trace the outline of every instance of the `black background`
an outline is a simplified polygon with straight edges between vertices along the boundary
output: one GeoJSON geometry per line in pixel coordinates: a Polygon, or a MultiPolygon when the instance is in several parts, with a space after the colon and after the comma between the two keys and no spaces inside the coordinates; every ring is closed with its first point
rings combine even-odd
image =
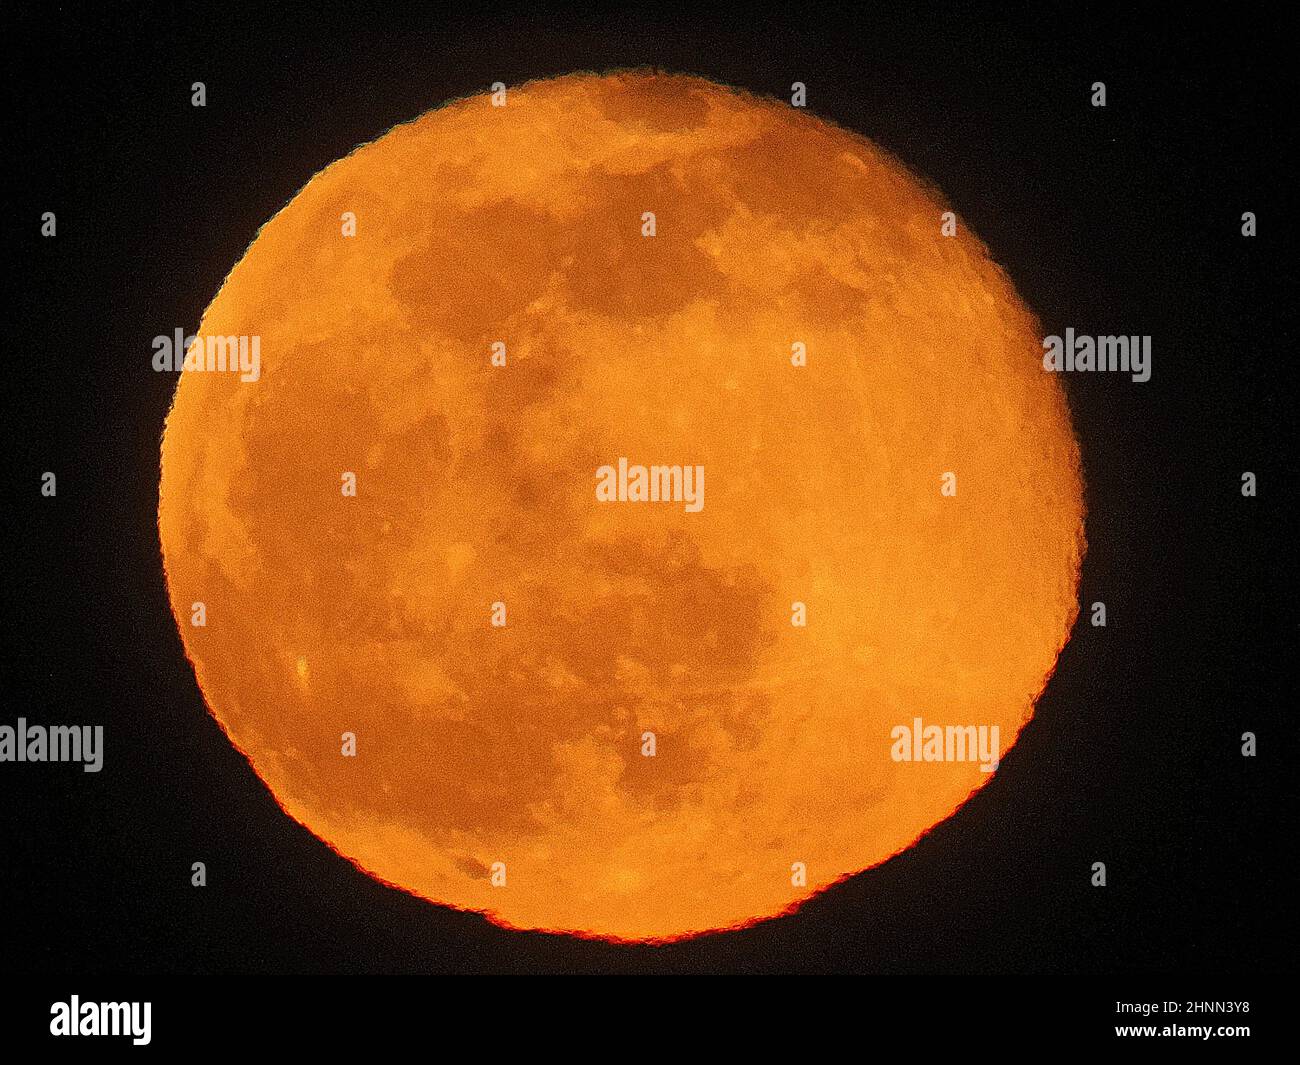
{"type": "Polygon", "coordinates": [[[804,5],[703,15],[698,7],[524,16],[496,5],[398,16],[374,5],[218,15],[161,4],[78,9],[34,4],[5,14],[6,196],[5,451],[17,484],[4,497],[8,533],[0,722],[104,724],[105,770],[88,775],[74,765],[0,764],[0,969],[20,972],[673,971],[1251,973],[1293,970],[1294,727],[1296,626],[1287,524],[1295,504],[1294,174],[1295,31],[1276,5],[1201,22],[1185,11],[1146,23],[1081,9],[971,8],[888,16],[804,5]],[[152,336],[196,328],[202,312],[257,230],[319,169],[399,122],[495,82],[643,64],[691,73],[787,99],[793,80],[807,83],[809,109],[873,138],[938,187],[1003,265],[1048,332],[1152,334],[1153,379],[1101,373],[1067,379],[1088,482],[1088,540],[1079,623],[1033,721],[988,787],[910,851],[809,901],[798,914],[735,933],[647,949],[508,931],[378,885],[285,816],[206,711],[169,613],[155,525],[159,438],[176,378],[150,370],[152,336]],[[1104,600],[1109,626],[1091,628],[1086,606],[1104,600]],[[208,887],[190,887],[191,862],[207,863],[208,887]],[[57,498],[39,496],[44,470],[58,473],[57,498]],[[1258,474],[1259,497],[1241,497],[1243,470],[1258,474]],[[1107,863],[1109,887],[1090,886],[1092,862],[1107,863]],[[1258,758],[1240,756],[1245,730],[1259,735],[1258,758]],[[207,107],[190,106],[191,82],[207,83],[207,107]],[[39,236],[45,210],[57,212],[57,238],[39,236]],[[1108,106],[1090,106],[1092,82],[1106,82],[1108,106]],[[1245,210],[1258,214],[1259,236],[1240,235],[1245,210]]]}

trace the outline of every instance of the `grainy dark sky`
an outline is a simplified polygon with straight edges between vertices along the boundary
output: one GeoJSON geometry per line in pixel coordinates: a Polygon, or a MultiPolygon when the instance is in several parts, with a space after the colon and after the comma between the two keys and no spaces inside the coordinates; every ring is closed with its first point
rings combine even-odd
{"type": "Polygon", "coordinates": [[[88,775],[60,766],[0,766],[0,906],[25,918],[8,932],[0,968],[24,972],[355,971],[1254,971],[1280,965],[1284,841],[1297,833],[1278,811],[1292,767],[1294,625],[1286,519],[1294,510],[1294,246],[1284,158],[1294,153],[1294,66],[1266,18],[1089,21],[1072,5],[1053,12],[864,18],[848,5],[705,17],[686,9],[596,17],[423,13],[397,19],[362,6],[347,14],[188,16],[162,3],[117,14],[38,10],[10,16],[4,68],[9,166],[5,448],[19,485],[11,491],[3,718],[105,725],[106,771],[88,775]],[[198,317],[258,228],[319,169],[392,125],[457,96],[550,73],[647,65],[690,72],[778,97],[803,80],[811,109],[873,138],[939,187],[1007,271],[1046,329],[1153,335],[1153,380],[1139,387],[1105,375],[1067,380],[1087,475],[1090,548],[1079,598],[1108,603],[1107,629],[1078,628],[1031,724],[993,782],[912,850],[810,902],[798,915],[736,933],[651,950],[506,931],[379,886],[287,818],[206,712],[170,617],[155,534],[158,441],[174,381],[149,370],[150,337],[198,317]],[[57,500],[38,496],[41,471],[59,471],[57,500]],[[1087,870],[1106,860],[1111,886],[1090,889],[1087,870]],[[1260,496],[1242,500],[1241,471],[1258,473],[1260,496]],[[1259,733],[1259,757],[1240,757],[1242,731],[1259,733]],[[193,860],[208,863],[209,887],[189,887],[193,860]],[[38,217],[56,211],[58,239],[40,238],[38,217]],[[1244,210],[1258,213],[1259,237],[1240,237],[1244,210]],[[191,108],[189,85],[207,83],[207,108],[191,108]],[[1089,106],[1093,81],[1107,83],[1107,108],[1089,106]]]}

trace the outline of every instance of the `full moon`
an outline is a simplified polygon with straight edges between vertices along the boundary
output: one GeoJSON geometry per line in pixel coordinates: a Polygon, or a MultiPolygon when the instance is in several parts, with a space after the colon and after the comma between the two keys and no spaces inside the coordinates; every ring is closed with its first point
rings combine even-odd
{"type": "Polygon", "coordinates": [[[372,877],[443,905],[480,912],[501,925],[630,940],[666,939],[735,927],[791,910],[823,888],[903,851],[986,783],[1027,722],[1075,621],[1084,518],[1079,452],[1062,388],[1042,364],[1041,328],[987,250],[931,188],[873,143],[796,107],[691,77],[635,72],[560,77],[456,101],[388,132],[319,172],[262,228],[205,313],[179,382],[162,443],[159,527],[172,610],[210,711],[287,813],[372,877]]]}

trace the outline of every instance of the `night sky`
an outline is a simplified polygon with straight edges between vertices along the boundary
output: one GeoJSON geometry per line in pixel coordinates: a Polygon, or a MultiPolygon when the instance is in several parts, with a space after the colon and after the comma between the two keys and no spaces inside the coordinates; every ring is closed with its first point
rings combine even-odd
{"type": "Polygon", "coordinates": [[[1296,616],[1293,604],[1295,309],[1294,176],[1278,162],[1295,153],[1293,33],[1255,15],[1198,23],[1185,10],[1153,26],[1055,11],[868,19],[843,7],[790,6],[784,15],[703,16],[689,8],[589,17],[427,11],[399,19],[369,7],[297,18],[184,15],[170,5],[141,5],[129,13],[9,12],[5,68],[9,161],[4,439],[10,470],[1,722],[103,724],[106,768],[0,764],[0,902],[9,915],[0,970],[43,973],[652,971],[851,972],[1253,973],[1291,966],[1288,863],[1298,831],[1293,802],[1296,616]],[[1087,483],[1087,541],[1078,623],[1031,723],[988,787],[906,853],[817,897],[795,915],[736,932],[651,949],[508,931],[379,885],[288,818],[206,710],[167,604],[156,524],[159,440],[176,378],[150,370],[151,338],[198,319],[253,235],[316,171],[399,122],[493,83],[634,65],[691,73],[779,98],[803,80],[810,110],[872,138],[937,187],[1005,269],[1047,333],[1151,334],[1154,374],[1144,385],[1117,374],[1065,375],[1087,483]],[[1088,625],[1088,604],[1106,602],[1106,628],[1088,625]],[[207,863],[208,887],[190,887],[191,862],[207,863]],[[58,497],[40,496],[44,470],[58,473],[58,497]],[[1090,886],[1092,862],[1107,863],[1108,887],[1090,886]],[[57,213],[57,237],[39,235],[43,211],[57,213]],[[207,107],[191,107],[190,84],[206,83],[207,107]],[[1258,496],[1242,497],[1242,471],[1258,475],[1258,496]],[[1093,81],[1106,83],[1107,107],[1090,106],[1093,81]],[[1244,731],[1258,735],[1258,756],[1241,757],[1244,731]],[[1257,214],[1258,236],[1242,237],[1242,212],[1257,214]]]}

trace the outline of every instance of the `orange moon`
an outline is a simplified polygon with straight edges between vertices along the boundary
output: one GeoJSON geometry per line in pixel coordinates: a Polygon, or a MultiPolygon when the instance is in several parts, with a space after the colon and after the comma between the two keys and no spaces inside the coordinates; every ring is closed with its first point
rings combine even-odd
{"type": "Polygon", "coordinates": [[[1074,624],[1084,516],[1078,448],[1059,381],[1043,369],[1040,327],[986,249],[961,223],[945,235],[942,197],[873,143],[791,106],[690,77],[639,72],[561,77],[455,102],[392,130],[320,172],[260,231],[207,310],[197,336],[258,338],[258,378],[200,363],[182,372],[163,438],[159,527],[173,612],[209,709],[288,814],[370,875],[440,904],[482,912],[500,924],[631,940],[673,938],[768,918],[909,846],[992,777],[973,757],[922,755],[921,736],[986,733],[998,758],[1016,742],[1074,624]],[[599,469],[626,463],[703,469],[701,502],[598,498],[599,469]]]}

